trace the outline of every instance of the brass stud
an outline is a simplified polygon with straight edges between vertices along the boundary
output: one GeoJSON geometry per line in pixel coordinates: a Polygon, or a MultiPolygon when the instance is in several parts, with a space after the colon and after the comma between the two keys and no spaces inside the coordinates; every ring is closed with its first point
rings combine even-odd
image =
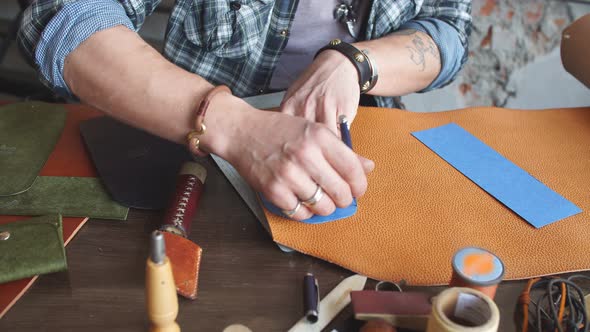
{"type": "Polygon", "coordinates": [[[333,39],[335,40],[331,40],[330,43],[331,46],[335,46],[340,44],[341,42],[341,40],[339,39],[333,39]]]}
{"type": "Polygon", "coordinates": [[[281,30],[280,32],[281,36],[285,37],[288,33],[288,31],[286,30],[281,30]]]}
{"type": "Polygon", "coordinates": [[[365,61],[365,56],[361,53],[359,52],[354,54],[354,57],[357,62],[361,63],[365,61]]]}
{"type": "Polygon", "coordinates": [[[362,90],[363,92],[368,90],[370,86],[370,81],[368,81],[364,83],[361,88],[361,92],[362,90]]]}
{"type": "Polygon", "coordinates": [[[0,241],[4,241],[9,239],[11,234],[9,234],[11,233],[7,231],[3,231],[1,232],[0,233],[0,241]]]}

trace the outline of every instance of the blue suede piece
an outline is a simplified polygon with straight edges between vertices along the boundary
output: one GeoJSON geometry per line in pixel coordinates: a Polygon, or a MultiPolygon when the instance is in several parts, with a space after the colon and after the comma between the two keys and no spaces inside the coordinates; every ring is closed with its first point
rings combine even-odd
{"type": "Polygon", "coordinates": [[[580,208],[503,156],[458,125],[451,123],[446,125],[411,133],[415,137],[460,172],[507,207],[527,221],[536,228],[541,227],[582,212],[580,208]]]}
{"type": "MultiPolygon", "coordinates": [[[[357,211],[357,202],[354,198],[353,201],[348,207],[344,208],[338,208],[331,214],[327,216],[315,215],[310,218],[300,221],[309,224],[317,224],[334,221],[342,219],[347,218],[354,215],[357,211]]],[[[278,216],[285,218],[290,219],[289,217],[282,213],[281,209],[277,207],[266,199],[262,194],[258,194],[264,207],[270,212],[278,216]]]]}

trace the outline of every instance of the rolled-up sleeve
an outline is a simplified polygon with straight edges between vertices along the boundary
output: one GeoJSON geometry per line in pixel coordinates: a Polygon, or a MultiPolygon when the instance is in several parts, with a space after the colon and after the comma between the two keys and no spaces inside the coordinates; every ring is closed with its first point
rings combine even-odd
{"type": "Polygon", "coordinates": [[[70,92],[63,78],[63,67],[65,59],[73,50],[94,33],[114,26],[123,25],[132,30],[138,30],[146,18],[155,8],[160,1],[145,1],[131,0],[127,1],[103,0],[86,0],[82,1],[70,0],[41,0],[35,2],[24,12],[17,36],[17,42],[22,53],[28,62],[36,68],[40,75],[41,81],[60,95],[71,96],[70,92]]]}
{"type": "Polygon", "coordinates": [[[413,29],[421,31],[428,34],[433,40],[438,47],[441,60],[441,69],[439,74],[431,84],[421,92],[428,91],[445,86],[453,81],[461,69],[468,59],[468,39],[471,32],[471,0],[460,0],[432,1],[426,0],[424,3],[418,15],[412,20],[404,24],[400,29],[413,29]]]}

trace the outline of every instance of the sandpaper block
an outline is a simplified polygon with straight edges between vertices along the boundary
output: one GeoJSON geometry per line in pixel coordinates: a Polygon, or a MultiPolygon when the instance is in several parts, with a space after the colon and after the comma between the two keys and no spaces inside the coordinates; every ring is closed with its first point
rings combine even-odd
{"type": "Polygon", "coordinates": [[[368,291],[352,291],[351,298],[353,310],[356,319],[361,320],[368,320],[381,319],[397,327],[423,331],[426,329],[428,318],[431,312],[431,296],[425,293],[415,292],[368,291]]]}
{"type": "Polygon", "coordinates": [[[181,164],[192,159],[185,147],[165,140],[120,122],[109,117],[101,117],[83,122],[80,127],[83,138],[99,175],[111,197],[116,201],[125,206],[140,209],[151,209],[155,210],[164,209],[167,205],[169,197],[173,194],[177,172],[181,164]]]}

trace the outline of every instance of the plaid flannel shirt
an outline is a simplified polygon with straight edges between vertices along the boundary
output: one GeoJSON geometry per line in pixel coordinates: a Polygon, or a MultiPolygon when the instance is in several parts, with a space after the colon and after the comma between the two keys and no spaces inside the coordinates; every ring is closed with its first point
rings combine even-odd
{"type": "MultiPolygon", "coordinates": [[[[185,69],[201,76],[213,84],[227,84],[236,96],[243,97],[266,93],[275,67],[289,37],[289,32],[299,0],[242,0],[238,2],[223,0],[177,0],[169,19],[163,53],[167,59],[185,69]]],[[[471,0],[373,0],[362,37],[367,40],[377,39],[397,30],[404,24],[416,19],[437,18],[452,26],[456,31],[464,49],[461,65],[467,61],[467,43],[471,25],[471,0]]],[[[67,4],[84,0],[37,0],[24,13],[17,39],[22,52],[31,64],[35,65],[35,51],[50,20],[67,4]]],[[[147,16],[153,12],[161,0],[119,0],[136,31],[140,29],[147,16]]],[[[382,107],[394,107],[393,97],[376,97],[377,104],[382,107]]],[[[50,86],[48,79],[42,78],[50,86]]]]}

